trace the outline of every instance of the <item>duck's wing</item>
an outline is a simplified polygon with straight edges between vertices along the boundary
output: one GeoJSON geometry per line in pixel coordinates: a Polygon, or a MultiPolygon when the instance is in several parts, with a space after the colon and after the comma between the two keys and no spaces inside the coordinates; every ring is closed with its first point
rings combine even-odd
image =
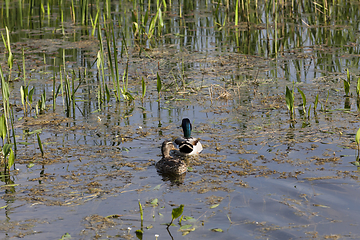
{"type": "Polygon", "coordinates": [[[185,138],[179,138],[175,140],[175,143],[179,146],[179,150],[181,153],[189,155],[198,154],[203,150],[203,148],[199,140],[195,138],[183,139],[185,138]]]}
{"type": "Polygon", "coordinates": [[[188,142],[193,146],[193,150],[190,154],[190,155],[194,155],[199,154],[201,153],[203,149],[202,145],[198,139],[194,138],[190,138],[189,140],[188,138],[188,142]]]}
{"type": "Polygon", "coordinates": [[[196,154],[200,154],[203,150],[202,144],[201,144],[199,140],[196,140],[196,143],[194,147],[194,152],[196,152],[196,154]]]}
{"type": "Polygon", "coordinates": [[[188,139],[181,138],[177,138],[175,141],[175,142],[179,147],[179,149],[180,153],[185,154],[189,154],[193,151],[193,147],[192,143],[188,141],[188,139]]]}
{"type": "Polygon", "coordinates": [[[176,139],[175,140],[175,145],[176,143],[179,147],[182,143],[183,145],[186,141],[187,140],[181,137],[180,137],[176,139]]]}

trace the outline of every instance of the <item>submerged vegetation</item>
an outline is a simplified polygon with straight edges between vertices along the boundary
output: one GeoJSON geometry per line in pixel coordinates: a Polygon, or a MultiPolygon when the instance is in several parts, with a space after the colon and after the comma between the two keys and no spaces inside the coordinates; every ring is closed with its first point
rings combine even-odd
{"type": "MultiPolygon", "coordinates": [[[[253,199],[262,199],[264,206],[267,202],[284,204],[295,213],[293,219],[301,228],[319,210],[315,208],[320,200],[296,185],[309,184],[314,188],[312,181],[345,178],[358,179],[357,173],[337,168],[341,158],[338,152],[348,149],[357,150],[358,156],[360,137],[357,122],[360,109],[360,88],[358,22],[360,11],[359,3],[345,1],[300,2],[288,1],[178,1],[160,0],[154,1],[47,0],[39,1],[20,0],[2,2],[0,29],[3,46],[0,71],[1,83],[1,106],[0,131],[2,156],[0,180],[4,182],[5,209],[11,209],[15,194],[23,201],[46,206],[74,206],[92,201],[107,201],[111,196],[120,198],[128,218],[110,211],[107,218],[87,211],[82,219],[86,228],[79,233],[64,229],[55,233],[63,239],[91,235],[95,238],[117,226],[117,230],[105,237],[143,238],[153,227],[171,236],[170,226],[178,226],[175,234],[190,234],[216,239],[223,231],[238,237],[237,226],[259,231],[259,236],[279,232],[279,238],[289,238],[288,218],[282,227],[275,227],[271,220],[272,212],[256,212],[267,220],[258,223],[257,215],[241,210],[258,211],[252,204],[253,199]],[[155,142],[174,137],[177,130],[175,122],[191,113],[199,124],[198,135],[204,139],[206,152],[198,159],[191,159],[192,171],[176,181],[163,179],[165,183],[160,187],[152,159],[160,152],[155,142]],[[282,199],[283,193],[269,191],[269,184],[292,186],[286,190],[294,199],[282,199]],[[171,206],[171,223],[164,223],[161,212],[170,213],[165,206],[171,206]],[[267,177],[273,175],[270,183],[251,182],[253,177],[267,177]],[[332,149],[319,154],[318,144],[331,144],[332,149]],[[265,186],[267,192],[259,198],[253,191],[265,186]],[[221,209],[216,209],[225,197],[230,201],[221,209]],[[140,214],[140,228],[133,232],[129,231],[138,225],[138,209],[140,214]],[[40,172],[40,176],[33,177],[36,165],[40,172]],[[24,179],[23,186],[16,187],[15,182],[24,179]],[[150,201],[142,205],[138,195],[150,201]],[[53,174],[48,168],[55,164],[53,174]],[[246,191],[250,197],[239,195],[246,191]],[[329,164],[329,168],[316,166],[329,164]]],[[[316,230],[306,232],[318,238],[316,230]]],[[[331,218],[322,212],[324,222],[331,218]]],[[[303,237],[300,232],[290,236],[303,237]]],[[[35,232],[22,233],[29,236],[35,232]]],[[[326,238],[327,232],[320,232],[326,238]]]]}

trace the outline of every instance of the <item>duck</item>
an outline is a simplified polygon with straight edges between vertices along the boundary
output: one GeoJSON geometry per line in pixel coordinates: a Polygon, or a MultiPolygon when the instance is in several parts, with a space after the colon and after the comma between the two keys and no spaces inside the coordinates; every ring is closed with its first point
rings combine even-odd
{"type": "Polygon", "coordinates": [[[171,150],[176,150],[172,141],[168,140],[167,140],[162,143],[161,151],[162,153],[162,159],[157,162],[155,166],[158,172],[163,173],[161,174],[176,175],[180,175],[184,174],[187,170],[187,166],[185,162],[181,159],[177,157],[173,157],[169,155],[171,150]]]}
{"type": "Polygon", "coordinates": [[[180,137],[175,140],[175,142],[179,147],[179,151],[181,155],[196,155],[202,152],[203,148],[202,145],[198,139],[191,137],[191,133],[192,127],[190,120],[187,118],[183,118],[181,126],[183,130],[184,136],[185,137],[180,137]]]}

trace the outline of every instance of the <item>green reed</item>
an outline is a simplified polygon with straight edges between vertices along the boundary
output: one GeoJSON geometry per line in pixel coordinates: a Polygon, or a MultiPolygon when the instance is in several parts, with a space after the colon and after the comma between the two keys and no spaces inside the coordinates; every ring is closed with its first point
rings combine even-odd
{"type": "Polygon", "coordinates": [[[4,161],[4,172],[7,172],[5,171],[10,170],[11,166],[13,165],[15,160],[15,156],[14,152],[11,147],[12,147],[12,144],[4,144],[4,146],[2,148],[3,157],[4,161]]]}
{"type": "Polygon", "coordinates": [[[357,81],[357,85],[356,90],[357,98],[360,98],[360,76],[357,81]]]}
{"type": "Polygon", "coordinates": [[[14,152],[11,147],[12,147],[12,144],[10,143],[5,143],[9,141],[7,139],[6,141],[8,134],[7,119],[4,113],[0,118],[0,136],[2,140],[3,145],[2,148],[2,152],[4,163],[4,172],[5,172],[12,167],[11,166],[14,164],[15,157],[14,152]]]}
{"type": "Polygon", "coordinates": [[[39,148],[41,152],[41,156],[44,157],[44,152],[42,143],[40,138],[39,133],[35,134],[37,135],[37,140],[39,148]]]}
{"type": "Polygon", "coordinates": [[[32,103],[33,101],[33,96],[35,89],[35,87],[31,87],[33,88],[29,91],[29,86],[22,86],[21,85],[20,90],[21,99],[23,107],[24,115],[27,116],[28,110],[27,111],[27,107],[28,105],[30,110],[29,113],[31,114],[32,103]]]}
{"type": "Polygon", "coordinates": [[[158,73],[157,74],[157,87],[158,97],[160,100],[160,95],[162,88],[162,82],[158,73]]]}
{"type": "Polygon", "coordinates": [[[350,73],[348,68],[347,70],[347,79],[343,79],[344,87],[345,96],[348,96],[346,97],[350,96],[350,73]]]}
{"type": "Polygon", "coordinates": [[[142,239],[143,233],[143,208],[141,203],[140,200],[138,201],[140,216],[140,220],[141,224],[140,229],[136,230],[135,232],[139,239],[142,239]]]}
{"type": "Polygon", "coordinates": [[[236,0],[235,13],[235,26],[238,26],[239,14],[239,0],[236,0]]]}
{"type": "MultiPolygon", "coordinates": [[[[109,26],[112,24],[106,24],[104,19],[105,32],[106,38],[107,47],[108,55],[107,53],[108,59],[109,67],[111,75],[111,78],[113,82],[114,89],[116,101],[120,101],[120,98],[119,93],[117,90],[119,87],[118,67],[116,44],[115,40],[112,41],[112,46],[114,50],[114,64],[113,63],[112,56],[111,54],[112,50],[110,41],[115,38],[110,37],[110,34],[113,35],[113,28],[109,26]],[[114,71],[114,67],[112,66],[115,65],[115,73],[114,71]],[[112,34],[109,32],[112,31],[112,34]]],[[[107,85],[105,85],[105,89],[108,97],[107,98],[107,102],[109,102],[110,94],[107,85]]]]}
{"type": "Polygon", "coordinates": [[[32,104],[33,100],[33,96],[35,89],[33,86],[31,90],[30,91],[27,81],[26,74],[25,59],[25,55],[23,47],[22,50],[22,62],[23,70],[22,68],[24,85],[20,87],[20,89],[21,101],[23,106],[24,116],[27,116],[28,112],[27,108],[29,105],[29,112],[31,115],[32,104]]]}
{"type": "Polygon", "coordinates": [[[46,109],[46,92],[44,91],[42,95],[41,95],[39,100],[38,101],[37,105],[35,106],[36,108],[36,113],[38,116],[39,112],[40,114],[44,113],[44,112],[46,109]]]}
{"type": "Polygon", "coordinates": [[[120,89],[123,97],[125,101],[130,102],[133,100],[134,100],[134,98],[131,94],[128,89],[128,70],[129,62],[127,62],[122,79],[123,83],[123,87],[120,89]]]}
{"type": "MultiPolygon", "coordinates": [[[[157,12],[154,17],[150,20],[150,23],[147,35],[147,38],[150,39],[153,37],[156,25],[156,24],[159,20],[159,26],[161,27],[163,26],[162,13],[161,8],[159,5],[157,8],[157,12]]],[[[160,32],[159,33],[160,35],[160,32]]]]}
{"type": "Polygon", "coordinates": [[[102,61],[103,56],[101,54],[101,50],[99,50],[97,54],[97,66],[98,74],[97,72],[98,82],[98,99],[99,109],[100,111],[103,100],[102,97],[103,96],[102,91],[102,81],[100,79],[100,73],[104,80],[104,73],[103,60],[102,61]]]}
{"type": "Polygon", "coordinates": [[[8,118],[10,114],[9,113],[10,109],[10,105],[9,101],[10,97],[10,91],[8,82],[6,81],[5,80],[2,69],[1,65],[0,67],[1,82],[1,86],[2,98],[4,112],[5,124],[6,128],[5,128],[7,132],[9,131],[8,124],[8,118]]]}
{"type": "Polygon", "coordinates": [[[53,87],[52,91],[53,111],[55,111],[56,105],[56,95],[57,97],[56,90],[56,75],[55,68],[56,70],[55,63],[56,65],[56,60],[54,57],[53,72],[53,87]]]}
{"type": "Polygon", "coordinates": [[[47,1],[47,13],[48,21],[48,25],[50,25],[50,16],[51,14],[50,1],[47,1]]]}
{"type": "Polygon", "coordinates": [[[286,85],[286,91],[285,96],[286,104],[290,114],[290,118],[293,119],[294,117],[294,91],[289,89],[286,85]]]}
{"type": "Polygon", "coordinates": [[[0,136],[2,140],[2,144],[4,145],[6,141],[7,131],[7,126],[6,119],[4,114],[2,114],[0,118],[0,136]]]}
{"type": "Polygon", "coordinates": [[[357,143],[358,154],[359,156],[360,148],[360,127],[357,131],[355,138],[355,142],[357,143]]]}
{"type": "Polygon", "coordinates": [[[143,77],[142,78],[142,97],[141,98],[143,102],[146,92],[146,84],[143,77]]]}
{"type": "Polygon", "coordinates": [[[70,14],[74,24],[75,22],[76,24],[76,15],[75,11],[74,0],[71,0],[70,14]]]}
{"type": "Polygon", "coordinates": [[[93,20],[93,19],[90,14],[90,19],[92,27],[91,36],[94,36],[96,28],[97,28],[97,23],[99,16],[100,9],[99,11],[99,8],[95,16],[95,20],[93,20]]]}
{"type": "Polygon", "coordinates": [[[315,114],[318,104],[319,98],[319,94],[317,94],[315,98],[313,109],[315,114]]]}
{"type": "Polygon", "coordinates": [[[23,72],[23,76],[24,86],[28,85],[27,84],[26,79],[26,72],[25,63],[25,59],[24,48],[22,48],[22,60],[23,72]]]}
{"type": "Polygon", "coordinates": [[[67,117],[71,116],[70,115],[71,96],[71,92],[70,92],[71,90],[69,81],[69,77],[65,72],[64,81],[64,85],[65,97],[66,109],[67,117]]]}
{"type": "Polygon", "coordinates": [[[14,116],[13,107],[11,107],[10,121],[11,125],[12,133],[14,148],[15,154],[17,150],[17,145],[15,136],[16,136],[15,132],[14,123],[15,119],[14,121],[14,116]]]}
{"type": "Polygon", "coordinates": [[[301,94],[302,100],[303,101],[302,106],[302,110],[305,115],[306,113],[306,97],[302,90],[299,88],[297,88],[299,93],[301,94]]]}
{"type": "MultiPolygon", "coordinates": [[[[60,84],[58,89],[62,90],[61,91],[62,101],[63,108],[65,112],[66,110],[66,106],[65,102],[66,97],[64,89],[64,83],[62,71],[61,66],[59,69],[60,84]]],[[[55,104],[54,101],[53,104],[55,104]]],[[[66,78],[66,75],[65,76],[66,78]]]]}
{"type": "MultiPolygon", "coordinates": [[[[115,31],[114,33],[113,25],[111,25],[112,39],[112,44],[114,51],[113,50],[114,54],[115,70],[115,77],[116,81],[114,85],[114,90],[116,94],[116,99],[119,103],[120,99],[120,82],[119,75],[118,58],[118,50],[116,44],[115,31]]],[[[109,54],[110,56],[110,51],[109,54]]]]}
{"type": "MultiPolygon", "coordinates": [[[[98,95],[99,99],[98,102],[100,103],[99,108],[100,110],[101,108],[102,103],[106,101],[106,96],[105,92],[107,87],[106,85],[105,76],[105,63],[104,50],[102,36],[102,32],[100,26],[100,22],[99,20],[98,29],[98,30],[99,49],[101,49],[98,51],[97,58],[98,80],[99,78],[98,89],[98,95]]],[[[104,22],[105,24],[105,20],[104,18],[104,22]]]]}
{"type": "Polygon", "coordinates": [[[13,55],[11,49],[10,36],[9,31],[7,26],[5,27],[6,33],[6,41],[5,38],[2,32],[1,33],[2,39],[5,47],[8,52],[8,58],[7,63],[10,70],[10,72],[13,66],[13,55]]]}

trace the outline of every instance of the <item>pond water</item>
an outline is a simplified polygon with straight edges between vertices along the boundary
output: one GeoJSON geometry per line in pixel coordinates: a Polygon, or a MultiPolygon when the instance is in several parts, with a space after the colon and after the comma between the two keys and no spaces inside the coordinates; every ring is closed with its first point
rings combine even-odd
{"type": "Polygon", "coordinates": [[[1,63],[4,80],[9,83],[10,95],[9,102],[13,110],[14,121],[8,139],[16,148],[15,165],[8,174],[2,173],[0,213],[0,239],[19,237],[27,239],[65,239],[70,236],[75,239],[103,239],[107,238],[134,239],[250,239],[359,238],[359,174],[355,136],[358,129],[359,101],[357,96],[359,55],[358,48],[359,4],[348,1],[297,4],[242,1],[239,5],[239,15],[236,23],[235,3],[203,1],[196,3],[184,1],[148,5],[142,2],[90,1],[83,5],[77,1],[11,2],[2,2],[1,31],[7,44],[7,27],[13,60],[12,69],[8,66],[9,49],[3,47],[1,63]],[[173,140],[182,135],[181,120],[186,117],[193,122],[193,136],[200,139],[204,149],[200,156],[188,159],[189,170],[185,175],[170,179],[157,174],[155,164],[161,157],[160,144],[167,139],[173,140]],[[291,118],[286,101],[286,86],[294,91],[295,113],[291,118]],[[27,98],[27,108],[22,103],[20,86],[35,87],[33,99],[27,98]],[[172,218],[172,210],[184,204],[182,220],[176,219],[173,226],[167,227],[172,218]],[[150,35],[151,18],[156,22],[154,33],[150,35]],[[299,89],[306,95],[305,109],[302,95],[299,89]],[[42,95],[46,106],[41,112],[42,95]],[[347,82],[350,86],[348,95],[345,88],[347,82]],[[42,156],[37,132],[43,149],[42,156]]]}

